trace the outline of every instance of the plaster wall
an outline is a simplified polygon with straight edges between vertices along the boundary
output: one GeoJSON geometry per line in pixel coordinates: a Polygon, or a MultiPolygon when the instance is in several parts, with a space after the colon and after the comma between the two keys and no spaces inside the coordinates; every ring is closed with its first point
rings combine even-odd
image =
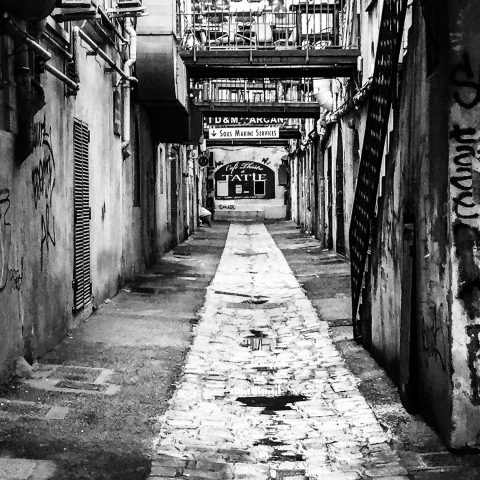
{"type": "MultiPolygon", "coordinates": [[[[63,83],[46,73],[41,74],[40,82],[45,92],[45,105],[34,117],[35,138],[32,153],[20,164],[15,161],[14,134],[0,131],[0,239],[0,279],[0,333],[3,337],[0,352],[0,383],[9,379],[16,356],[26,356],[30,361],[54,346],[79,319],[90,314],[91,305],[78,314],[73,314],[73,223],[74,219],[73,198],[73,119],[78,118],[87,124],[91,135],[89,146],[89,188],[91,212],[91,277],[93,288],[93,304],[98,304],[116,293],[124,278],[132,275],[143,268],[139,238],[139,214],[133,206],[131,182],[132,178],[131,160],[123,160],[121,152],[121,139],[113,132],[113,91],[111,74],[106,74],[101,60],[87,55],[86,50],[81,48],[79,66],[81,88],[76,97],[66,97],[63,83]]],[[[51,62],[59,69],[63,69],[63,60],[54,56],[51,62]]]]}
{"type": "Polygon", "coordinates": [[[432,75],[427,75],[426,36],[422,13],[417,4],[410,34],[408,55],[405,59],[398,114],[391,117],[394,133],[386,162],[384,188],[381,192],[377,236],[373,247],[371,293],[371,349],[400,386],[410,407],[423,413],[448,441],[450,433],[452,396],[449,322],[450,310],[449,292],[450,286],[449,257],[445,206],[447,202],[447,171],[445,71],[441,64],[432,75]]]}
{"type": "Polygon", "coordinates": [[[449,158],[448,162],[450,179],[449,224],[451,238],[450,251],[452,262],[451,315],[453,406],[453,429],[450,443],[455,447],[480,447],[480,370],[478,360],[480,353],[480,256],[479,252],[480,240],[480,167],[478,146],[480,125],[480,80],[478,73],[480,59],[478,23],[480,19],[480,5],[476,2],[448,1],[450,44],[449,69],[449,113],[448,128],[449,158]]]}

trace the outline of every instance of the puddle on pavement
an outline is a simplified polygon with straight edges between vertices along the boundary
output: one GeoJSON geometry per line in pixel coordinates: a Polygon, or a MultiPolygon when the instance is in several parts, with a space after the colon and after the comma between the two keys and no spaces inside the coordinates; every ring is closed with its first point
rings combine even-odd
{"type": "Polygon", "coordinates": [[[276,340],[267,336],[267,335],[262,332],[258,330],[250,330],[251,335],[246,336],[243,340],[241,344],[242,346],[247,347],[254,351],[258,351],[262,350],[267,351],[271,351],[275,348],[276,344],[276,340]]]}
{"type": "Polygon", "coordinates": [[[259,302],[255,301],[243,301],[238,303],[236,302],[230,302],[225,305],[227,308],[244,309],[267,309],[286,308],[287,306],[285,302],[270,302],[267,300],[263,300],[259,302]]]}
{"type": "Polygon", "coordinates": [[[243,252],[235,252],[234,254],[238,256],[247,257],[254,256],[267,255],[267,252],[258,252],[251,250],[247,250],[243,252]]]}
{"type": "Polygon", "coordinates": [[[230,292],[219,290],[214,290],[214,293],[219,294],[233,296],[246,297],[250,299],[267,299],[268,301],[268,297],[261,295],[253,295],[237,292],[230,292]]]}
{"type": "Polygon", "coordinates": [[[280,450],[274,449],[274,451],[270,458],[271,461],[288,462],[301,462],[305,460],[305,459],[304,455],[287,452],[283,452],[280,450]]]}
{"type": "Polygon", "coordinates": [[[272,374],[277,372],[278,370],[279,369],[275,367],[259,366],[255,366],[257,367],[253,367],[253,369],[259,372],[265,372],[270,373],[272,374]]]}
{"type": "Polygon", "coordinates": [[[253,304],[258,305],[263,304],[268,302],[268,299],[262,298],[250,298],[248,299],[243,301],[240,303],[247,304],[253,304]]]}
{"type": "Polygon", "coordinates": [[[261,414],[270,414],[279,411],[292,410],[291,404],[307,400],[307,397],[303,395],[295,395],[286,393],[287,394],[276,396],[259,396],[237,397],[237,401],[244,404],[247,407],[265,407],[261,414]]]}
{"type": "Polygon", "coordinates": [[[264,438],[254,442],[253,446],[269,446],[274,447],[283,446],[287,445],[283,442],[278,440],[276,440],[269,438],[264,438]]]}

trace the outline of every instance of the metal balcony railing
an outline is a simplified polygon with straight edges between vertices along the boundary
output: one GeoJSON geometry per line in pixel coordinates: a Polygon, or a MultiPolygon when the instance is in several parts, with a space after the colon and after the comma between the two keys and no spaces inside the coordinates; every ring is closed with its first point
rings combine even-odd
{"type": "Polygon", "coordinates": [[[190,93],[194,102],[229,103],[246,103],[248,104],[267,103],[310,102],[316,105],[317,101],[315,95],[318,90],[317,80],[312,78],[296,79],[260,78],[258,79],[198,79],[190,81],[190,93]]]}
{"type": "Polygon", "coordinates": [[[179,29],[180,49],[185,51],[200,50],[243,49],[257,50],[270,49],[317,49],[341,47],[341,33],[344,16],[344,8],[346,0],[301,0],[280,2],[276,7],[266,6],[257,10],[243,11],[236,9],[234,0],[221,8],[211,6],[204,3],[197,6],[197,12],[180,12],[177,24],[179,29]]]}

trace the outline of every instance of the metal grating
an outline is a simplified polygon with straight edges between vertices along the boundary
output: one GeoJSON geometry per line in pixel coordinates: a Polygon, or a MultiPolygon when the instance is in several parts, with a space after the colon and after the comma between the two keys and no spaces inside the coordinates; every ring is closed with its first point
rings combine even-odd
{"type": "Polygon", "coordinates": [[[51,407],[47,405],[30,402],[16,401],[1,399],[0,402],[0,413],[4,414],[37,418],[45,418],[51,407]]]}
{"type": "Polygon", "coordinates": [[[90,133],[86,124],[74,118],[73,146],[74,150],[74,268],[73,279],[74,301],[73,310],[78,311],[84,308],[91,300],[90,260],[90,224],[91,214],[89,202],[89,149],[90,133]]]}
{"type": "Polygon", "coordinates": [[[67,380],[84,382],[93,383],[99,376],[102,372],[102,369],[95,369],[83,367],[67,366],[60,366],[53,372],[51,376],[61,379],[67,380]]]}
{"type": "Polygon", "coordinates": [[[352,317],[354,321],[354,333],[357,338],[361,338],[361,327],[356,320],[367,258],[374,227],[373,222],[375,214],[378,187],[392,98],[393,88],[395,84],[397,68],[407,4],[407,0],[385,0],[383,7],[372,87],[372,98],[369,104],[367,118],[365,134],[349,233],[351,269],[352,301],[352,317]]]}
{"type": "Polygon", "coordinates": [[[71,380],[62,380],[54,385],[56,389],[66,389],[87,391],[98,392],[104,392],[107,388],[105,385],[71,380]]]}

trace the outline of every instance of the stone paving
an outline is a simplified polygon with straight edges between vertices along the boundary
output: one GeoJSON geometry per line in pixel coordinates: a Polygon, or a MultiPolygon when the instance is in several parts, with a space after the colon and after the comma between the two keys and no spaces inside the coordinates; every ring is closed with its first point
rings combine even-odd
{"type": "Polygon", "coordinates": [[[303,480],[307,479],[344,480],[368,478],[396,480],[408,478],[379,423],[356,386],[356,379],[347,369],[329,337],[327,322],[319,322],[316,312],[295,278],[282,254],[262,224],[232,224],[219,267],[208,292],[183,373],[166,414],[157,420],[159,429],[150,479],[186,478],[193,479],[303,480]]]}

